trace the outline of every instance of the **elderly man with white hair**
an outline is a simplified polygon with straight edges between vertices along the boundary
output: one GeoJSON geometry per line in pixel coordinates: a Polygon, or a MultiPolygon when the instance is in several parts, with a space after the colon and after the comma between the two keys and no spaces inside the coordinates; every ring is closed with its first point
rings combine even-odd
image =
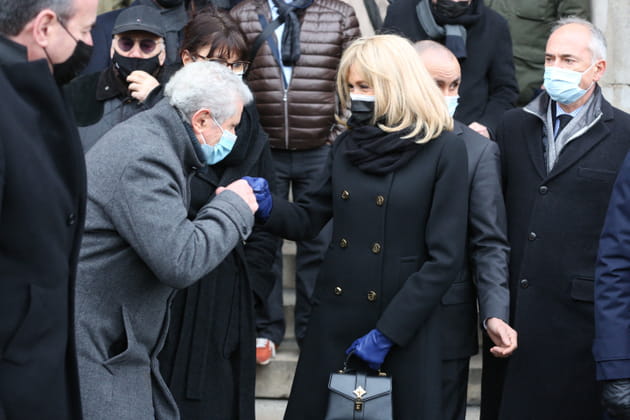
{"type": "Polygon", "coordinates": [[[257,206],[253,191],[245,180],[238,180],[217,190],[216,196],[207,196],[207,202],[192,220],[187,216],[190,200],[190,181],[200,169],[221,157],[234,141],[234,132],[244,105],[251,101],[252,95],[240,79],[224,67],[213,63],[202,62],[188,65],[175,74],[165,89],[165,98],[152,109],[137,115],[113,128],[87,154],[88,191],[86,224],[77,277],[75,319],[83,415],[87,419],[179,419],[179,413],[174,400],[160,374],[157,356],[161,349],[168,329],[170,303],[177,290],[191,285],[218,265],[239,241],[246,239],[251,231],[257,206]]]}

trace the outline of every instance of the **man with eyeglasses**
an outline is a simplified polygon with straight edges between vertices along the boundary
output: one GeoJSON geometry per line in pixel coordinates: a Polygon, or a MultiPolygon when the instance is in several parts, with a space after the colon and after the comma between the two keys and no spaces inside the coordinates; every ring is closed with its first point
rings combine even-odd
{"type": "Polygon", "coordinates": [[[77,131],[58,86],[73,78],[88,62],[92,45],[90,30],[96,18],[97,0],[0,0],[0,180],[0,420],[72,420],[81,419],[72,316],[77,264],[85,217],[86,199],[85,164],[77,131]]]}
{"type": "Polygon", "coordinates": [[[79,77],[65,88],[73,107],[85,153],[108,131],[117,124],[144,110],[151,108],[162,96],[161,81],[165,78],[163,68],[166,56],[163,27],[161,15],[156,9],[144,6],[136,6],[125,9],[118,17],[112,32],[112,44],[110,52],[112,64],[103,71],[79,77]]]}

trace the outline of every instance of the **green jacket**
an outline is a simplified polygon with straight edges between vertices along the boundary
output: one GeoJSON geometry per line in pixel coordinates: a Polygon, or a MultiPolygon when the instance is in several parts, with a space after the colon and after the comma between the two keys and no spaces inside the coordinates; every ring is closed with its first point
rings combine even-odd
{"type": "Polygon", "coordinates": [[[528,103],[543,83],[544,63],[544,55],[547,39],[554,22],[563,17],[576,16],[591,20],[591,0],[485,0],[486,4],[507,19],[510,28],[512,39],[516,76],[520,90],[519,105],[524,105],[528,103]]]}
{"type": "Polygon", "coordinates": [[[100,0],[98,6],[98,14],[107,12],[124,7],[128,7],[131,3],[131,0],[100,0]]]}

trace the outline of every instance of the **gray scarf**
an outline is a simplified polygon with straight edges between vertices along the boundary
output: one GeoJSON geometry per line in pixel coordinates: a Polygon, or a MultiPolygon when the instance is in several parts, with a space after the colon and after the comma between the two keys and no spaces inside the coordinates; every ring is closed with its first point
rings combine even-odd
{"type": "Polygon", "coordinates": [[[423,29],[432,40],[445,38],[445,46],[450,49],[458,59],[462,58],[466,58],[466,45],[467,33],[466,28],[462,25],[455,25],[447,24],[443,26],[438,25],[433,15],[431,8],[430,0],[420,0],[416,7],[416,13],[419,21],[423,29]]]}

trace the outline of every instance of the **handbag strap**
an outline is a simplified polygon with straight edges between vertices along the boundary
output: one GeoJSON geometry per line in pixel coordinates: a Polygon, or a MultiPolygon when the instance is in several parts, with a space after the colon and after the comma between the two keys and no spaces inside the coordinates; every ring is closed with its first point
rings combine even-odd
{"type": "MultiPolygon", "coordinates": [[[[349,368],[349,363],[352,356],[355,356],[354,351],[355,350],[351,350],[347,355],[344,361],[343,368],[340,372],[343,373],[357,373],[361,372],[365,374],[365,370],[353,369],[349,368]]],[[[374,370],[378,375],[379,376],[384,377],[382,376],[387,376],[387,373],[382,371],[379,369],[375,370],[374,370]]],[[[357,356],[356,355],[356,359],[363,360],[357,356]]]]}

